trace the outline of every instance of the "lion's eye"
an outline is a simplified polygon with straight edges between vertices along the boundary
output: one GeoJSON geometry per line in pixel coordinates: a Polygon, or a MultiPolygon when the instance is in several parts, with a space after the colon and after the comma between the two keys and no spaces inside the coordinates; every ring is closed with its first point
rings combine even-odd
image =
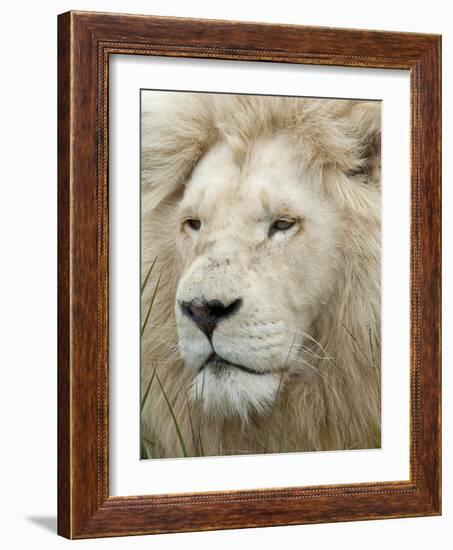
{"type": "Polygon", "coordinates": [[[275,233],[279,231],[286,231],[288,230],[296,224],[295,220],[287,219],[282,218],[277,220],[270,226],[269,231],[269,236],[271,236],[275,233]]]}
{"type": "Polygon", "coordinates": [[[193,218],[185,220],[184,224],[194,231],[199,231],[201,227],[201,221],[198,219],[193,218]]]}
{"type": "Polygon", "coordinates": [[[279,231],[283,231],[288,229],[293,226],[295,222],[292,220],[282,219],[280,219],[275,222],[274,221],[273,227],[279,231]]]}

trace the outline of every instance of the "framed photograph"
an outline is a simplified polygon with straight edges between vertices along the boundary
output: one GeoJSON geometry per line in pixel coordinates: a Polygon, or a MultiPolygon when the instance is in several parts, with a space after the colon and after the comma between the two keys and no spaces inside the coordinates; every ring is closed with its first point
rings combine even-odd
{"type": "Polygon", "coordinates": [[[67,539],[432,515],[441,514],[440,347],[440,294],[441,128],[440,37],[435,35],[79,12],[59,15],[58,195],[59,211],[58,531],[67,539]]]}

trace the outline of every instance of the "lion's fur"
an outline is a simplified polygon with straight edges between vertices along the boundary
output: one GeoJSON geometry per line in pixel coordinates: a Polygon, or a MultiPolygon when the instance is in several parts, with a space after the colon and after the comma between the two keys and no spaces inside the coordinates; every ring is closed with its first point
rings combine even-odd
{"type": "Polygon", "coordinates": [[[142,311],[144,317],[160,276],[158,290],[142,342],[142,392],[146,389],[155,369],[158,378],[153,380],[142,416],[143,437],[151,443],[154,457],[181,457],[181,447],[167,401],[168,397],[190,455],[241,454],[267,452],[371,448],[380,446],[380,129],[379,104],[346,100],[328,100],[188,94],[174,94],[169,100],[150,91],[143,96],[142,141],[142,269],[144,277],[153,261],[157,259],[144,295],[142,311]],[[266,416],[253,416],[246,422],[239,419],[218,419],[206,417],[199,404],[190,402],[187,390],[194,377],[178,355],[174,313],[175,294],[181,267],[175,254],[175,208],[194,166],[220,136],[226,137],[238,156],[244,155],[253,140],[262,135],[272,135],[278,129],[293,135],[293,153],[305,170],[321,172],[324,192],[334,199],[342,216],[341,268],[334,297],[313,324],[311,335],[316,343],[304,358],[318,373],[308,384],[294,373],[284,376],[274,405],[266,416]]]}

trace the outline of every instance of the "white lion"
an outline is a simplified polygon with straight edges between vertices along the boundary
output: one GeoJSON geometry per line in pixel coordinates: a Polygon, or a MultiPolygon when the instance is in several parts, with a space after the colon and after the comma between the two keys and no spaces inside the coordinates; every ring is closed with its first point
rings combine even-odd
{"type": "Polygon", "coordinates": [[[379,447],[380,443],[380,102],[202,94],[143,92],[142,131],[142,256],[143,278],[155,261],[143,298],[143,323],[153,300],[142,340],[142,390],[148,390],[142,414],[143,439],[153,457],[323,450],[379,447]]]}

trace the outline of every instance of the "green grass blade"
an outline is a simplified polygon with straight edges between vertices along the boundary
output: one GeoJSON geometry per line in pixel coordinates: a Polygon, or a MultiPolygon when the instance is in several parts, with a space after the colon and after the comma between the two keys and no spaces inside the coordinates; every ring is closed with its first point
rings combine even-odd
{"type": "Polygon", "coordinates": [[[205,454],[203,440],[201,432],[201,430],[200,428],[198,436],[199,442],[200,455],[203,457],[206,456],[205,454]]]}
{"type": "Polygon", "coordinates": [[[282,384],[283,378],[285,373],[285,369],[288,363],[290,355],[295,343],[296,335],[295,333],[292,343],[288,352],[280,379],[275,398],[272,407],[271,413],[269,419],[267,434],[264,449],[264,453],[268,452],[270,438],[272,426],[273,419],[275,411],[276,403],[278,399],[282,384]]]}
{"type": "Polygon", "coordinates": [[[148,451],[147,447],[144,442],[143,440],[141,443],[141,451],[140,456],[141,454],[141,459],[150,459],[151,457],[148,451]]]}
{"type": "Polygon", "coordinates": [[[155,264],[157,260],[157,255],[155,259],[154,259],[142,285],[141,284],[141,289],[140,294],[142,295],[146,287],[150,276],[155,264]]]}
{"type": "Polygon", "coordinates": [[[164,397],[169,408],[175,427],[184,457],[188,457],[189,456],[185,442],[175,415],[173,409],[157,373],[156,369],[154,369],[155,377],[159,384],[162,391],[164,397]]]}
{"type": "Polygon", "coordinates": [[[143,437],[141,443],[141,459],[151,459],[153,458],[152,453],[150,449],[154,446],[155,443],[143,437]]]}
{"type": "Polygon", "coordinates": [[[150,303],[148,309],[143,325],[141,329],[141,336],[143,336],[145,329],[147,325],[152,308],[154,302],[157,294],[158,289],[162,274],[162,271],[159,275],[155,289],[150,303]]]}
{"type": "MultiPolygon", "coordinates": [[[[201,456],[205,456],[203,441],[201,433],[201,425],[202,421],[201,419],[201,415],[199,415],[198,428],[198,448],[200,455],[201,456]]],[[[202,404],[203,398],[204,389],[205,375],[205,370],[203,370],[202,390],[200,400],[202,404]]],[[[195,384],[195,399],[197,403],[199,401],[198,388],[198,383],[196,379],[195,384]]]]}
{"type": "Polygon", "coordinates": [[[282,372],[274,401],[273,403],[271,412],[269,420],[268,427],[265,444],[264,449],[264,453],[268,452],[269,445],[272,426],[273,419],[277,400],[278,400],[284,374],[283,372],[282,372]]]}
{"type": "Polygon", "coordinates": [[[283,452],[283,444],[284,438],[286,435],[286,430],[288,413],[289,405],[289,397],[287,394],[285,402],[285,410],[283,418],[283,425],[281,430],[280,439],[279,443],[278,450],[279,453],[283,452]]]}
{"type": "Polygon", "coordinates": [[[360,352],[368,364],[373,368],[374,368],[374,366],[365,352],[361,346],[357,339],[348,327],[343,323],[342,324],[343,326],[346,331],[356,345],[357,348],[360,352]]]}
{"type": "Polygon", "coordinates": [[[204,395],[205,381],[205,377],[206,369],[204,369],[203,372],[202,386],[201,391],[201,400],[203,403],[204,395]]]}
{"type": "Polygon", "coordinates": [[[150,380],[147,387],[143,397],[141,401],[140,412],[142,412],[144,408],[149,393],[155,376],[155,369],[150,380]]]}
{"type": "Polygon", "coordinates": [[[372,366],[374,370],[376,368],[375,363],[374,349],[373,342],[372,332],[371,325],[370,325],[368,330],[369,336],[370,347],[371,355],[372,366]]]}
{"type": "MultiPolygon", "coordinates": [[[[188,414],[190,429],[192,437],[192,440],[195,445],[196,439],[195,429],[194,427],[191,409],[187,390],[185,394],[186,398],[186,402],[187,406],[188,414]]],[[[196,448],[195,451],[196,453],[196,448]]]]}
{"type": "MultiPolygon", "coordinates": [[[[202,428],[201,416],[198,428],[198,433],[199,447],[201,456],[207,456],[205,455],[201,426],[202,428]]],[[[201,393],[201,402],[203,402],[204,395],[205,381],[205,377],[206,371],[204,368],[203,373],[203,375],[201,393]]]]}

